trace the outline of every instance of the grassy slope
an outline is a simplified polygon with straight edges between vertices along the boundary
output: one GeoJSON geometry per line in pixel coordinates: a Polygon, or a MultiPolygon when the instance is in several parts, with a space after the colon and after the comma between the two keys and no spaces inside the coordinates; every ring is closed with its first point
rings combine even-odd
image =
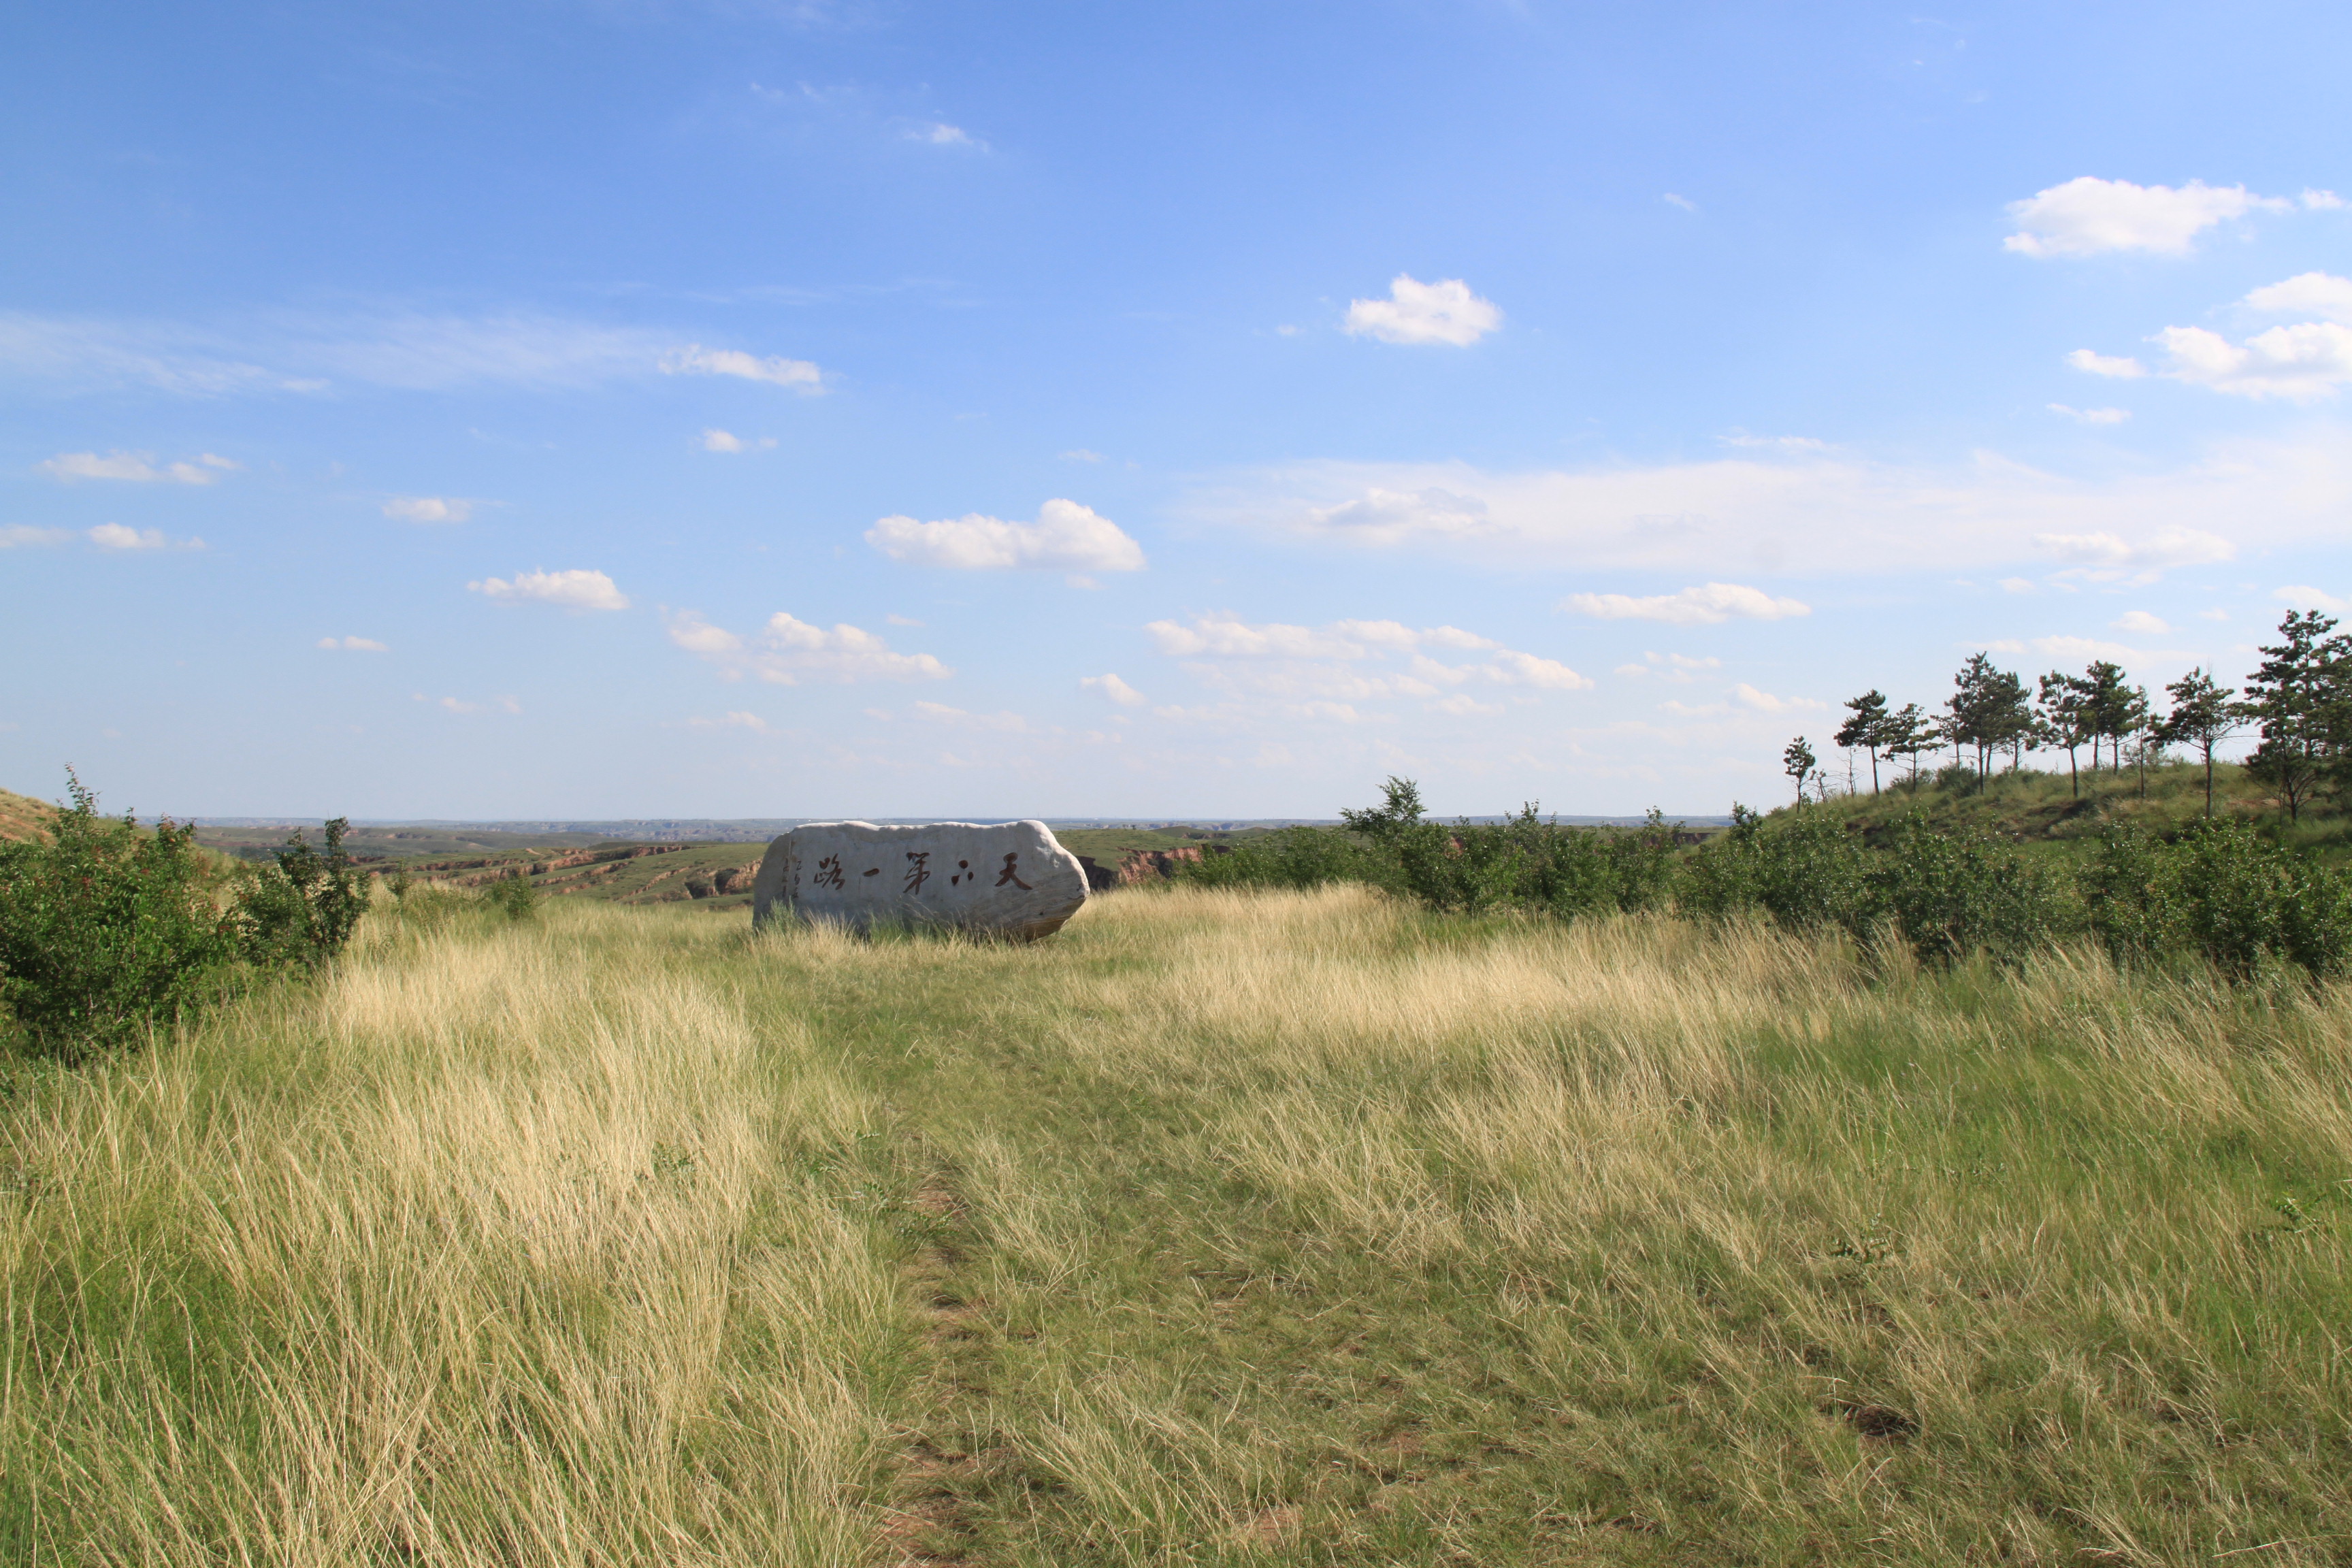
{"type": "Polygon", "coordinates": [[[55,807],[41,801],[0,789],[0,839],[24,841],[45,836],[47,821],[55,814],[55,807]]]}
{"type": "MultiPolygon", "coordinates": [[[[2204,775],[2201,766],[2178,763],[2148,771],[2144,781],[2133,772],[2084,773],[2074,781],[2065,774],[2032,772],[1997,775],[1980,788],[1965,792],[1937,788],[1925,782],[1916,790],[1897,785],[1897,771],[1882,763],[1885,794],[1832,797],[1826,809],[1869,825],[1884,824],[1916,807],[1937,821],[1978,826],[2021,841],[2062,844],[2095,837],[2110,821],[2137,822],[2159,831],[2183,827],[2205,811],[2204,775]]],[[[2220,764],[2215,771],[2214,812],[2279,824],[2289,841],[2315,848],[2334,859],[2352,848],[2352,821],[2328,805],[2305,806],[2299,824],[2289,825],[2278,801],[2231,764],[2220,764]]]]}
{"type": "Polygon", "coordinates": [[[152,1057],[81,1077],[21,1076],[0,1114],[8,1295],[0,1418],[0,1541],[45,1560],[733,1563],[2172,1563],[2256,1549],[2266,1564],[2341,1563],[2352,1482],[2340,1327],[2352,1310],[2352,996],[2238,996],[2062,959],[2023,974],[1863,977],[1840,950],[1636,920],[1560,927],[1432,921],[1349,889],[1249,899],[1181,889],[1114,894],[1035,948],[793,933],[751,942],[734,919],[556,901],[520,928],[425,900],[317,991],[261,999],[152,1057]]]}

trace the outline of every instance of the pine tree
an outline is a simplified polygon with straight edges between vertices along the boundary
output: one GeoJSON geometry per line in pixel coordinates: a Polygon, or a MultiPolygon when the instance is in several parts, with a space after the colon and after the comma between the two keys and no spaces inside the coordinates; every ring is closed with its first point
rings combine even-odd
{"type": "Polygon", "coordinates": [[[2264,660],[2246,687],[2241,714],[2256,721],[2262,740],[2245,764],[2248,773],[2277,790],[2294,821],[2299,821],[2300,807],[2331,774],[2343,768],[2352,731],[2352,639],[2336,633],[2336,620],[2318,612],[2289,612],[2279,626],[2280,644],[2261,648],[2264,660]]]}
{"type": "Polygon", "coordinates": [[[1870,753],[1874,795],[1879,794],[1878,751],[1884,741],[1883,730],[1887,719],[1886,698],[1875,689],[1845,703],[1851,716],[1834,736],[1835,743],[1843,748],[1864,747],[1870,753]]]}

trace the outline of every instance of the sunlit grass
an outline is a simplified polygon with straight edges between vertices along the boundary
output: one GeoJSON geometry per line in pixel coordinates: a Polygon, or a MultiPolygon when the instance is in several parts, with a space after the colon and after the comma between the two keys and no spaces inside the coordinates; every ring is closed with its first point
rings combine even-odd
{"type": "Polygon", "coordinates": [[[2132,1563],[2352,1561],[2346,1224],[2352,1221],[2352,1016],[2343,993],[2129,976],[2083,952],[1940,974],[1755,930],[1632,919],[1575,924],[1435,919],[1354,889],[1255,895],[1174,889],[1106,897],[1045,944],[747,931],[708,914],[551,905],[534,923],[493,926],[466,909],[373,924],[346,966],[114,1068],[18,1078],[0,1163],[12,1176],[0,1503],[20,1556],[150,1563],[2132,1563]]]}

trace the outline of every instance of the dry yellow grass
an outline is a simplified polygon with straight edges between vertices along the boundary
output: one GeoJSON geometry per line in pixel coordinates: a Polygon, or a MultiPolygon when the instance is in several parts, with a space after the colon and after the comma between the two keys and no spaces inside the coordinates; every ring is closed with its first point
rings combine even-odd
{"type": "Polygon", "coordinates": [[[530,926],[376,919],[341,972],[105,1070],[20,1076],[0,1155],[20,1191],[0,1230],[7,1272],[0,1525],[47,1560],[315,1563],[2057,1563],[2352,1562],[2352,1413],[2344,1353],[2352,1139],[2352,1015],[2344,994],[2138,978],[2066,952],[2015,974],[1869,970],[1843,946],[1635,919],[1574,925],[1433,920],[1354,889],[1252,895],[1180,889],[1111,896],[1039,947],[745,931],[706,915],[559,904],[530,926]]]}
{"type": "Polygon", "coordinates": [[[873,1478],[879,1432],[857,1369],[897,1310],[889,1267],[807,1163],[871,1124],[871,1100],[812,1058],[805,1030],[751,1028],[739,997],[677,973],[666,932],[568,910],[543,925],[405,939],[385,921],[338,975],[104,1074],[45,1079],[8,1124],[5,1160],[26,1191],[0,1235],[8,1283],[0,1426],[21,1537],[115,1562],[531,1563],[854,1561],[864,1548],[856,1504],[873,1478]]]}

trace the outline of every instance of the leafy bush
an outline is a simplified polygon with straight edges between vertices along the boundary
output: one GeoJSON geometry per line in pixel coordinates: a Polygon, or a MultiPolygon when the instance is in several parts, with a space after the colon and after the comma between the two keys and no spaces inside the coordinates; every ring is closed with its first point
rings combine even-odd
{"type": "Polygon", "coordinates": [[[198,1002],[206,989],[239,956],[236,932],[209,895],[210,876],[194,847],[194,828],[164,819],[144,833],[130,813],[118,819],[98,815],[95,796],[68,773],[71,805],[51,820],[49,842],[0,846],[0,999],[37,1051],[68,1058],[133,1043],[152,1026],[168,1023],[198,1002]]]}
{"type": "Polygon", "coordinates": [[[1952,961],[1979,951],[2010,958],[2076,928],[2078,903],[2068,878],[1978,828],[1937,832],[1916,816],[1898,826],[1889,848],[1866,852],[1874,857],[1868,877],[1874,891],[1869,918],[1890,921],[1922,960],[1952,961]]]}
{"type": "Polygon", "coordinates": [[[2169,844],[2130,826],[2110,829],[2084,878],[2092,928],[2119,958],[2147,957],[2173,951],[2193,951],[2241,978],[2284,960],[2319,976],[2342,973],[2352,961],[2352,878],[2288,850],[2247,822],[2221,818],[2200,821],[2169,844]]]}
{"type": "Polygon", "coordinates": [[[538,888],[524,876],[518,874],[492,881],[484,889],[483,898],[512,921],[521,921],[533,916],[540,895],[538,888]]]}
{"type": "Polygon", "coordinates": [[[1543,822],[1532,804],[1501,825],[1426,821],[1415,784],[1393,777],[1387,781],[1381,807],[1342,812],[1342,828],[1290,828],[1184,868],[1183,879],[1204,885],[1310,887],[1344,879],[1381,887],[1440,910],[1538,910],[1564,916],[1660,907],[1672,898],[1675,832],[1654,811],[1643,831],[1616,835],[1543,822]]]}
{"type": "Polygon", "coordinates": [[[325,854],[312,848],[299,827],[268,867],[247,868],[237,890],[236,920],[244,957],[257,964],[319,966],[342,951],[368,905],[371,892],[366,879],[341,847],[349,821],[339,817],[324,824],[325,854]]]}

